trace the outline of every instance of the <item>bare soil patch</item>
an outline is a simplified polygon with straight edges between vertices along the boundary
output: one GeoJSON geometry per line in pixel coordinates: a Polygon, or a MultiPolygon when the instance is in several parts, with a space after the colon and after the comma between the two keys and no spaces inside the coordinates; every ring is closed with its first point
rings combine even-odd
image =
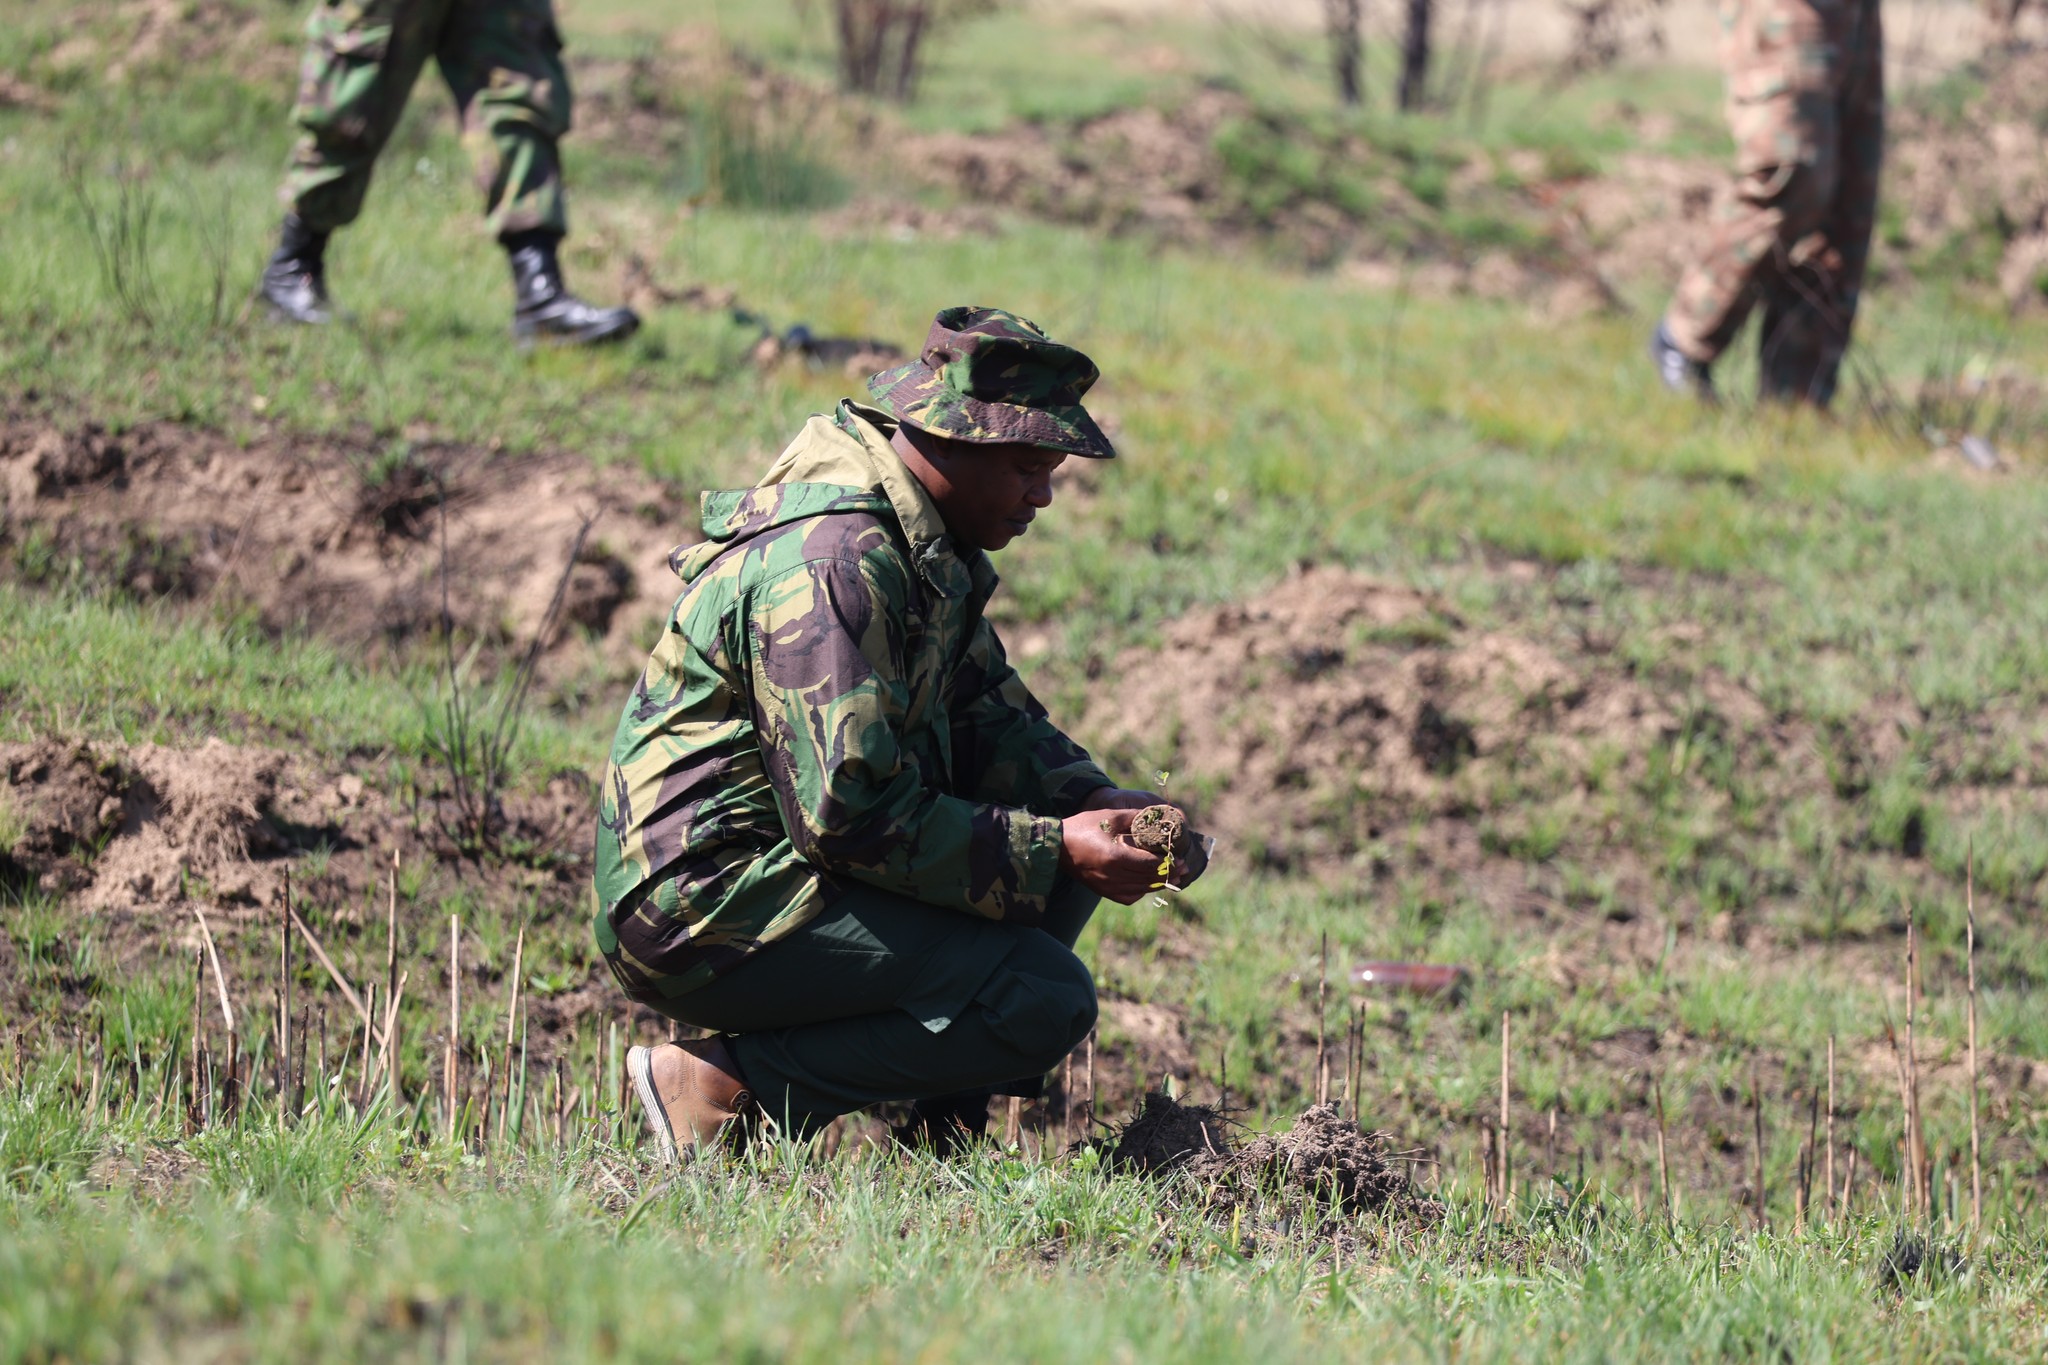
{"type": "Polygon", "coordinates": [[[0,428],[0,571],[31,582],[77,581],[130,594],[248,613],[272,633],[313,632],[371,656],[434,640],[441,626],[444,601],[458,636],[492,650],[525,643],[540,626],[560,575],[570,570],[561,622],[545,646],[553,655],[583,634],[614,663],[636,663],[648,644],[650,622],[674,595],[666,560],[676,542],[694,539],[684,499],[634,469],[596,469],[569,455],[505,457],[482,448],[424,442],[382,449],[366,441],[267,435],[244,447],[224,434],[160,421],[117,434],[91,424],[70,428],[20,420],[0,428]],[[567,557],[585,516],[597,519],[575,565],[567,557]]]}
{"type": "Polygon", "coordinates": [[[1897,222],[1881,234],[1890,248],[1907,258],[1946,253],[1967,268],[1973,255],[1984,256],[2008,302],[2015,307],[2048,307],[2048,162],[2041,154],[2043,128],[2048,126],[2048,50],[2023,50],[1990,59],[1982,70],[1982,85],[1959,102],[1926,97],[1903,101],[1889,115],[1885,197],[1898,210],[1897,222]]]}
{"type": "Polygon", "coordinates": [[[1167,770],[1203,825],[1227,836],[1239,855],[1281,867],[1347,858],[1379,833],[1417,817],[1462,818],[1492,802],[1492,792],[1529,771],[1583,771],[1602,747],[1636,762],[1650,745],[1677,733],[1679,716],[1649,688],[1616,670],[1586,666],[1515,634],[1475,630],[1427,595],[1329,567],[1304,571],[1257,599],[1195,613],[1167,627],[1161,647],[1130,651],[1109,672],[1123,679],[1173,678],[1173,689],[1135,688],[1141,706],[1106,693],[1080,726],[1139,771],[1167,770]]]}
{"type": "Polygon", "coordinates": [[[1205,85],[1171,107],[1135,107],[1067,123],[1024,123],[991,133],[918,135],[902,164],[922,169],[933,183],[978,204],[994,204],[1051,219],[1204,247],[1260,240],[1313,267],[1349,262],[1360,278],[1371,279],[1374,265],[1423,282],[1503,298],[1570,287],[1575,298],[1592,282],[1599,300],[1610,292],[1579,250],[1572,226],[1541,196],[1511,184],[1485,153],[1378,143],[1340,124],[1262,108],[1238,92],[1205,85]]]}
{"type": "MultiPolygon", "coordinates": [[[[587,1015],[627,1012],[608,976],[589,959],[585,922],[594,795],[581,776],[561,773],[538,788],[503,793],[504,843],[521,851],[520,858],[462,858],[443,830],[431,792],[396,801],[376,779],[284,750],[207,740],[191,747],[47,739],[0,747],[0,905],[31,898],[54,902],[62,918],[52,956],[61,963],[88,936],[94,948],[82,970],[61,969],[53,984],[67,1003],[88,1009],[97,980],[131,976],[168,959],[186,961],[199,941],[195,907],[208,918],[236,999],[260,999],[274,977],[279,899],[288,877],[296,906],[338,961],[383,959],[386,899],[395,854],[407,874],[397,919],[406,962],[437,955],[447,933],[443,900],[453,893],[486,905],[515,906],[536,936],[529,943],[527,993],[533,1055],[544,1062],[587,1015]]],[[[42,998],[11,935],[0,932],[0,1019],[42,998]]],[[[505,961],[472,947],[464,958],[471,989],[504,990],[505,961]]],[[[341,1019],[353,1017],[302,953],[308,1005],[341,1019]]],[[[415,971],[411,999],[444,994],[445,972],[415,971]]]]}
{"type": "MultiPolygon", "coordinates": [[[[210,738],[193,747],[49,739],[0,747],[0,791],[15,831],[10,847],[0,854],[0,888],[58,896],[85,910],[147,915],[192,903],[229,909],[264,905],[276,898],[288,868],[302,897],[353,903],[384,882],[392,854],[435,863],[455,861],[456,853],[438,827],[430,798],[416,808],[403,807],[358,774],[324,768],[304,755],[210,738]]],[[[572,889],[586,857],[590,793],[582,781],[562,775],[538,792],[503,795],[511,836],[545,850],[543,879],[572,889]]],[[[533,884],[534,865],[494,870],[468,863],[472,876],[533,884]]]]}

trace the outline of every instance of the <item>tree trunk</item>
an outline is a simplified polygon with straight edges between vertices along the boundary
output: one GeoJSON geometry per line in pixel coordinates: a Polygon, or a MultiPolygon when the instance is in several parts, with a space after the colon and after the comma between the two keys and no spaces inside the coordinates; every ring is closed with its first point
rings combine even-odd
{"type": "Polygon", "coordinates": [[[1357,107],[1362,101],[1361,73],[1363,56],[1361,28],[1360,0],[1324,0],[1325,20],[1334,80],[1340,101],[1347,107],[1357,107]]]}
{"type": "Polygon", "coordinates": [[[1425,101],[1430,52],[1433,0],[1408,0],[1405,29],[1403,38],[1401,72],[1398,89],[1398,104],[1403,111],[1419,110],[1425,101]]]}

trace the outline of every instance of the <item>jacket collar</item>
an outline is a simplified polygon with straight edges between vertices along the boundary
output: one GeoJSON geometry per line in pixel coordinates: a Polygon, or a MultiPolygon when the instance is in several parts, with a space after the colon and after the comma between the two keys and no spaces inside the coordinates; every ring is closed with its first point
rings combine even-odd
{"type": "Polygon", "coordinates": [[[703,526],[710,543],[677,550],[670,562],[687,582],[731,545],[775,526],[810,516],[857,511],[888,511],[896,518],[920,576],[942,597],[957,598],[972,594],[986,601],[999,581],[989,557],[979,549],[959,550],[932,500],[889,443],[898,423],[881,410],[844,399],[833,414],[814,414],[753,488],[707,492],[702,496],[703,526]]]}

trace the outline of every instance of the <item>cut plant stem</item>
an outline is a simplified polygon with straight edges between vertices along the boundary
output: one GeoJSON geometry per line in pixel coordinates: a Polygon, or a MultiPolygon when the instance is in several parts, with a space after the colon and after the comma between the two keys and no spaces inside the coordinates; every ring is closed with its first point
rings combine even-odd
{"type": "Polygon", "coordinates": [[[511,1126],[513,1086],[513,1052],[520,999],[521,975],[523,968],[524,925],[517,934],[509,995],[504,1056],[504,1107],[499,1120],[499,1135],[502,1140],[511,1126]]]}
{"type": "Polygon", "coordinates": [[[1967,1026],[1971,1183],[1971,1222],[1973,1230],[1981,1227],[1982,1204],[1979,1093],[1979,1057],[1977,1015],[1977,982],[1975,970],[1974,867],[1974,842],[1973,836],[1966,851],[1966,948],[1967,970],[1967,1026]]]}
{"type": "MultiPolygon", "coordinates": [[[[1653,1096],[1657,1129],[1657,1149],[1660,1201],[1664,1214],[1667,1230],[1671,1228],[1674,1219],[1668,1170],[1665,1109],[1661,1091],[1661,1078],[1653,1083],[1653,1096]]],[[[1553,1108],[1553,1126],[1556,1112],[1553,1108]]]]}
{"type": "Polygon", "coordinates": [[[459,1135],[458,1093],[459,1039],[460,1019],[459,996],[459,914],[451,914],[449,924],[449,1028],[445,1056],[445,1075],[448,1140],[453,1143],[459,1135]]]}
{"type": "Polygon", "coordinates": [[[1328,936],[1325,930],[1321,936],[1319,981],[1317,994],[1318,1008],[1316,1039],[1315,1066],[1312,1089],[1315,1104],[1321,1105],[1328,1102],[1328,1071],[1326,1051],[1326,1030],[1328,975],[1328,936]]]}
{"type": "Polygon", "coordinates": [[[1832,1215],[1836,1202],[1835,1185],[1835,1141],[1834,1130],[1836,1101],[1835,1078],[1835,1037],[1831,1032],[1827,1044],[1827,1106],[1825,1132],[1826,1150],[1824,1164],[1824,1192],[1827,1210],[1832,1215]]]}
{"type": "Polygon", "coordinates": [[[1918,1196],[1918,1207],[1923,1218],[1931,1218],[1932,1195],[1928,1175],[1924,1134],[1921,1121],[1915,1037],[1918,987],[1918,949],[1915,915],[1909,900],[1906,904],[1907,914],[1906,959],[1907,964],[1906,1047],[1910,1103],[1908,1156],[1918,1196]]]}
{"type": "Polygon", "coordinates": [[[1513,1180],[1511,1150],[1509,1101],[1510,1092],[1511,1018],[1507,1011],[1502,1012],[1500,1047],[1499,1127],[1500,1139],[1498,1170],[1501,1201],[1504,1208],[1513,1198],[1513,1180]]]}
{"type": "Polygon", "coordinates": [[[1767,1227],[1767,1206],[1765,1180],[1764,1123],[1760,1081],[1757,1065],[1752,1061],[1752,1102],[1755,1138],[1755,1215],[1758,1228],[1767,1227]]]}

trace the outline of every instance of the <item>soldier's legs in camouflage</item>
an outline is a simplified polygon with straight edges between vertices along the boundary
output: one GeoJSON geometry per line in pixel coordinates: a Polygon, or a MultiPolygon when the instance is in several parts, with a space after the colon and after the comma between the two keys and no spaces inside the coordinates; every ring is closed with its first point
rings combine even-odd
{"type": "MultiPolygon", "coordinates": [[[[767,1113],[800,1129],[879,1102],[986,1090],[1016,1077],[1041,1074],[1059,1062],[1092,1028],[1097,1011],[1093,982],[1084,964],[1053,933],[974,919],[864,887],[846,895],[818,919],[710,985],[665,1002],[666,1011],[684,1022],[725,1033],[746,1081],[767,1113]]],[[[1078,935],[1093,897],[1055,894],[1068,910],[1058,930],[1078,935]]]]}
{"type": "Polygon", "coordinates": [[[1883,149],[1884,99],[1881,19],[1875,0],[1851,6],[1849,23],[1839,40],[1841,85],[1837,100],[1837,189],[1825,219],[1814,239],[1802,245],[1797,265],[1767,305],[1761,338],[1760,392],[1763,397],[1828,405],[1833,397],[1859,305],[1875,223],[1883,149]]]}
{"type": "Polygon", "coordinates": [[[464,146],[473,163],[490,229],[500,238],[533,231],[564,235],[567,224],[558,142],[571,123],[571,92],[550,0],[454,0],[435,54],[457,106],[464,146]]]}
{"type": "Polygon", "coordinates": [[[1829,200],[1820,191],[1832,189],[1826,173],[1832,169],[1793,164],[1745,173],[1738,178],[1736,196],[1717,222],[1706,247],[1682,276],[1666,315],[1665,325],[1677,347],[1690,359],[1710,364],[1726,351],[1759,301],[1778,288],[1795,243],[1819,227],[1829,200]]]}
{"type": "Polygon", "coordinates": [[[316,232],[330,232],[352,221],[360,211],[375,161],[396,126],[425,61],[434,48],[448,0],[323,0],[311,14],[293,118],[303,133],[293,152],[281,195],[292,211],[316,232]]]}
{"type": "Polygon", "coordinates": [[[1829,40],[1841,27],[1840,11],[1866,0],[1723,0],[1723,64],[1727,80],[1727,112],[1736,145],[1737,194],[1714,225],[1705,249],[1684,274],[1663,323],[1678,349],[1693,360],[1709,364],[1725,351],[1760,298],[1781,284],[1799,242],[1822,227],[1836,194],[1839,176],[1838,57],[1829,40]]]}

